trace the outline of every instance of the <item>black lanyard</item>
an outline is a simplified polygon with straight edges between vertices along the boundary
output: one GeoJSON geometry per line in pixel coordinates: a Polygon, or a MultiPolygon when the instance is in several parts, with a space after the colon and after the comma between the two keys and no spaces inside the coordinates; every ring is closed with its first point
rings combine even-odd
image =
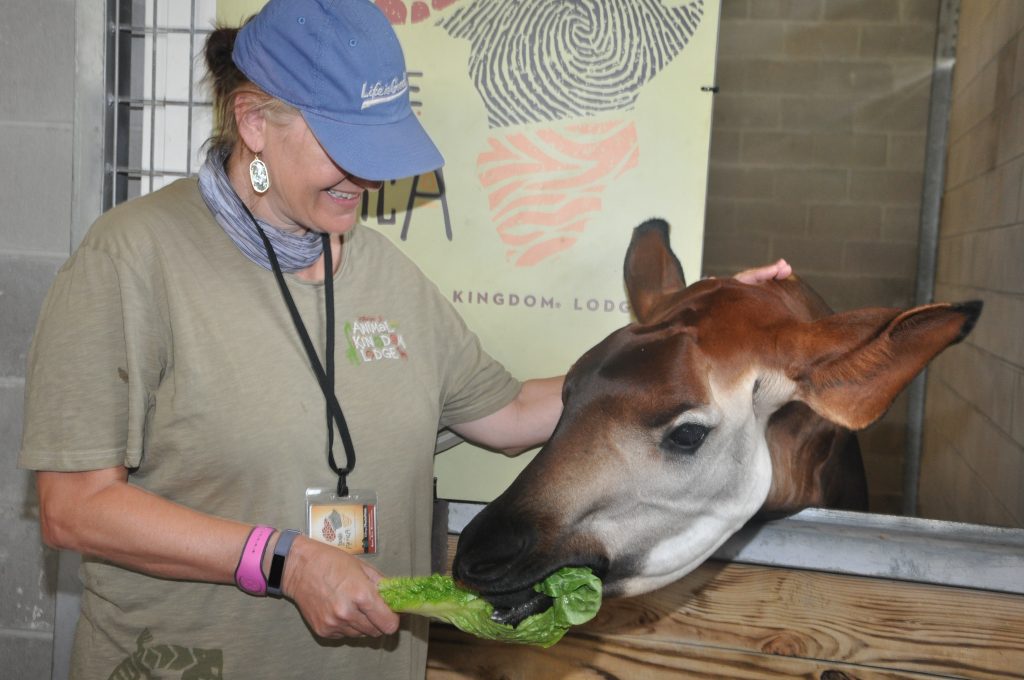
{"type": "Polygon", "coordinates": [[[309,335],[287,286],[278,259],[269,239],[244,202],[244,208],[261,236],[280,290],[318,382],[324,395],[327,409],[328,459],[329,466],[338,475],[337,496],[344,497],[348,495],[347,476],[354,468],[356,460],[354,448],[344,415],[334,392],[334,342],[335,328],[332,254],[329,235],[323,234],[321,239],[324,257],[326,343],[325,354],[326,371],[317,355],[309,335]],[[337,425],[346,452],[346,467],[338,468],[333,454],[334,434],[332,419],[337,425]]]}

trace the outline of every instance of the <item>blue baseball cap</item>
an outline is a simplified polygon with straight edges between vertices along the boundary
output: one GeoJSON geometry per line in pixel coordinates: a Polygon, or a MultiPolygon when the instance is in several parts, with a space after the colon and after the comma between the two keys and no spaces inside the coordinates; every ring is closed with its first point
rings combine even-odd
{"type": "Polygon", "coordinates": [[[239,30],[232,53],[234,63],[254,83],[269,94],[298,109],[320,144],[341,168],[368,181],[399,179],[435,170],[444,164],[443,158],[411,109],[405,60],[399,41],[385,15],[369,0],[271,0],[239,30]]]}

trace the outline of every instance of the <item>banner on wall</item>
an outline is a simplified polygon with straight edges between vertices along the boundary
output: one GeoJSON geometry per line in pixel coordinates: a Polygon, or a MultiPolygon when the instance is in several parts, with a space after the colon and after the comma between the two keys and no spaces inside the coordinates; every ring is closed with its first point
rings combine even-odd
{"type": "MultiPolygon", "coordinates": [[[[491,353],[521,379],[563,374],[577,357],[614,329],[630,322],[621,266],[633,227],[652,216],[663,217],[672,224],[672,242],[690,281],[699,277],[711,117],[711,98],[720,0],[431,0],[375,0],[395,28],[405,52],[414,109],[446,159],[442,171],[388,184],[364,201],[363,223],[387,235],[412,257],[457,308],[491,353]]],[[[461,444],[437,457],[438,491],[443,498],[489,501],[509,483],[530,457],[510,459],[461,444]]],[[[233,25],[265,4],[262,0],[218,0],[218,21],[233,25]]]]}

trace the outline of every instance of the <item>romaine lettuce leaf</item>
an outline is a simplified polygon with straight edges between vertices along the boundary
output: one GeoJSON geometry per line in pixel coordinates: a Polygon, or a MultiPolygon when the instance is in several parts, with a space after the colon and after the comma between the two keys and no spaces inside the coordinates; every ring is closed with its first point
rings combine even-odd
{"type": "Polygon", "coordinates": [[[468,633],[487,639],[549,647],[559,641],[571,626],[581,624],[595,617],[601,605],[602,583],[587,567],[569,567],[561,569],[534,586],[535,590],[553,598],[552,606],[545,611],[529,616],[515,627],[491,620],[494,607],[479,595],[456,584],[451,577],[438,574],[426,577],[403,577],[382,579],[377,586],[383,599],[393,611],[431,617],[445,621],[468,633]]]}

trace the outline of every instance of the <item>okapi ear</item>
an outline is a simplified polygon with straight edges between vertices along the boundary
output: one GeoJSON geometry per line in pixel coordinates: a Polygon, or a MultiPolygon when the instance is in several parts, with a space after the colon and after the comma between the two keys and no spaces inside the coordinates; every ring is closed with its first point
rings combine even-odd
{"type": "Polygon", "coordinates": [[[669,247],[669,224],[662,219],[651,219],[635,228],[625,257],[624,276],[632,310],[640,323],[651,323],[656,320],[655,312],[661,299],[668,294],[680,291],[686,288],[682,267],[669,247]]]}
{"type": "Polygon", "coordinates": [[[797,385],[796,397],[827,419],[854,431],[866,427],[883,415],[898,394],[931,359],[948,346],[960,341],[971,331],[981,312],[982,301],[972,301],[959,304],[932,304],[903,311],[895,309],[867,309],[833,315],[782,333],[780,340],[795,372],[791,374],[797,385]]]}

